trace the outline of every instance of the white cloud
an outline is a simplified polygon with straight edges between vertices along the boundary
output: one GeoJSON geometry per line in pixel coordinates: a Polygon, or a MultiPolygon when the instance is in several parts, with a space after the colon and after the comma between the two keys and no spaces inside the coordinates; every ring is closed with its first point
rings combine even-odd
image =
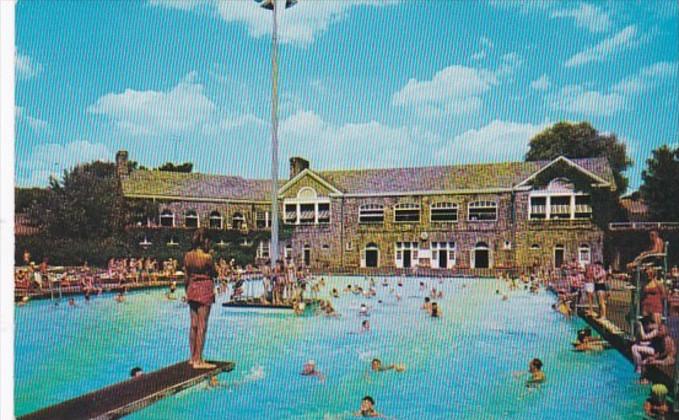
{"type": "MultiPolygon", "coordinates": [[[[316,168],[347,168],[409,165],[418,160],[418,153],[426,151],[432,145],[440,141],[439,135],[417,127],[393,127],[374,121],[338,125],[327,122],[313,111],[300,111],[283,121],[280,130],[281,147],[283,156],[299,155],[308,157],[316,168]]],[[[430,152],[423,156],[433,156],[430,152]]]]}
{"type": "Polygon", "coordinates": [[[597,44],[582,51],[574,55],[567,60],[565,64],[566,67],[572,67],[581,65],[592,62],[600,62],[604,61],[613,55],[627,49],[637,46],[640,42],[637,38],[637,31],[636,26],[631,25],[626,27],[614,35],[605,39],[597,44]]]}
{"type": "MultiPolygon", "coordinates": [[[[323,1],[301,1],[294,7],[286,10],[282,7],[278,8],[279,26],[279,38],[282,43],[290,43],[304,46],[311,43],[331,26],[347,18],[350,10],[355,7],[369,6],[376,7],[395,4],[399,1],[389,0],[325,0],[323,1]]],[[[207,5],[222,19],[227,22],[244,24],[252,37],[259,38],[270,35],[272,30],[271,12],[262,8],[252,0],[209,1],[175,0],[150,0],[150,5],[188,11],[207,5]]]]}
{"type": "Polygon", "coordinates": [[[594,33],[605,32],[611,29],[612,23],[609,14],[604,11],[599,7],[591,4],[584,3],[580,3],[577,8],[555,10],[550,15],[551,18],[572,18],[578,27],[585,28],[594,33]]]}
{"type": "Polygon", "coordinates": [[[553,109],[578,114],[582,114],[590,116],[610,116],[626,108],[627,98],[618,92],[604,93],[596,91],[588,90],[578,85],[571,85],[563,88],[558,92],[552,95],[549,100],[550,105],[553,109]]]}
{"type": "Polygon", "coordinates": [[[495,73],[491,71],[456,65],[445,68],[436,73],[431,80],[418,81],[417,79],[410,79],[405,86],[392,95],[392,104],[399,106],[412,106],[421,114],[431,116],[437,116],[445,114],[468,114],[478,111],[482,105],[481,96],[499,83],[495,73]]]}
{"type": "Polygon", "coordinates": [[[40,63],[36,62],[27,55],[19,53],[17,53],[16,62],[16,69],[17,77],[24,80],[32,78],[38,75],[42,70],[42,66],[40,63]]]}
{"type": "Polygon", "coordinates": [[[544,74],[539,78],[535,80],[534,80],[530,83],[530,87],[535,90],[544,91],[549,89],[551,85],[551,82],[549,78],[546,74],[544,74]]]}
{"type": "Polygon", "coordinates": [[[63,145],[54,143],[36,145],[33,149],[26,161],[22,162],[18,172],[20,183],[24,186],[43,186],[47,184],[50,176],[61,176],[62,172],[79,164],[97,160],[106,161],[110,161],[113,155],[106,145],[98,143],[92,143],[86,140],[78,140],[63,145]]]}
{"type": "Polygon", "coordinates": [[[673,77],[676,79],[679,72],[679,62],[659,62],[643,68],[635,75],[628,77],[617,83],[613,87],[613,91],[625,94],[636,94],[641,93],[653,87],[662,81],[673,77]]]}
{"type": "Polygon", "coordinates": [[[451,141],[444,145],[437,153],[441,162],[454,163],[471,163],[513,161],[523,160],[528,148],[529,140],[535,135],[551,124],[547,122],[540,124],[523,123],[508,121],[495,120],[477,129],[470,129],[458,135],[451,141]]]}
{"type": "Polygon", "coordinates": [[[29,114],[24,107],[16,107],[16,119],[19,121],[26,122],[34,131],[38,132],[43,131],[48,129],[48,123],[44,120],[40,119],[29,114]]]}
{"type": "Polygon", "coordinates": [[[168,91],[155,91],[151,90],[139,91],[132,89],[127,89],[121,93],[109,93],[101,97],[86,110],[91,113],[105,116],[115,123],[119,128],[135,136],[148,136],[168,134],[175,135],[195,130],[205,123],[215,118],[216,108],[215,104],[204,94],[202,85],[196,82],[196,76],[195,72],[188,75],[174,87],[168,91]]]}
{"type": "Polygon", "coordinates": [[[244,129],[262,130],[268,127],[269,123],[261,118],[252,114],[241,114],[243,115],[225,116],[220,119],[216,119],[215,121],[205,125],[202,131],[202,133],[209,136],[222,134],[229,131],[244,129]]]}

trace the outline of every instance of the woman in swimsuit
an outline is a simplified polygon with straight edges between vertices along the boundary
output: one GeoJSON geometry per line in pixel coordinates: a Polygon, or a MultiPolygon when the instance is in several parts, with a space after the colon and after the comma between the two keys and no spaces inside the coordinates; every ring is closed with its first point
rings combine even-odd
{"type": "Polygon", "coordinates": [[[649,280],[647,284],[643,289],[644,297],[641,303],[642,309],[642,313],[645,315],[652,315],[655,322],[658,325],[662,324],[663,303],[666,295],[664,287],[657,281],[655,270],[650,266],[646,271],[649,280]]]}
{"type": "Polygon", "coordinates": [[[190,365],[197,369],[208,369],[216,367],[204,361],[202,356],[211,306],[215,301],[213,278],[216,272],[212,256],[208,253],[209,244],[203,229],[197,229],[193,237],[192,249],[184,255],[184,270],[186,274],[186,294],[190,309],[191,318],[189,339],[190,345],[190,365]]]}

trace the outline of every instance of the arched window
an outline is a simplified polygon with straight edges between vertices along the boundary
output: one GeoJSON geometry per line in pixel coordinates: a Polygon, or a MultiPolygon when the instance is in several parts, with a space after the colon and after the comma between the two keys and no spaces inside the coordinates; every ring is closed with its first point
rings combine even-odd
{"type": "Polygon", "coordinates": [[[370,243],[366,245],[363,254],[362,263],[362,267],[379,267],[379,247],[374,243],[370,243]]]}
{"type": "Polygon", "coordinates": [[[317,194],[317,193],[313,188],[309,187],[304,187],[299,190],[299,191],[297,195],[297,198],[307,200],[312,199],[316,199],[318,195],[317,194]]]}
{"type": "Polygon", "coordinates": [[[497,221],[497,203],[493,201],[477,201],[469,203],[468,208],[468,221],[497,221]]]}
{"type": "Polygon", "coordinates": [[[238,230],[242,229],[244,227],[246,220],[243,214],[238,212],[237,212],[233,214],[232,219],[232,228],[238,230]]]}
{"type": "Polygon", "coordinates": [[[185,215],[184,221],[185,227],[190,228],[197,228],[199,225],[199,217],[196,211],[192,209],[186,212],[185,215]]]}
{"type": "Polygon", "coordinates": [[[420,221],[420,205],[416,203],[400,203],[394,206],[394,221],[397,222],[407,223],[418,222],[420,221]]]}
{"type": "Polygon", "coordinates": [[[581,244],[578,250],[578,261],[581,266],[584,266],[591,263],[591,249],[589,245],[587,244],[581,244]]]}
{"type": "Polygon", "coordinates": [[[458,205],[454,203],[446,202],[440,202],[438,203],[433,203],[430,208],[430,216],[431,222],[458,222],[458,205]]]}
{"type": "Polygon", "coordinates": [[[223,219],[221,215],[218,211],[215,210],[210,213],[209,218],[209,227],[213,229],[222,229],[223,223],[223,219]]]}
{"type": "Polygon", "coordinates": [[[475,246],[471,253],[471,268],[483,269],[484,268],[491,268],[492,264],[491,256],[491,252],[486,242],[478,242],[475,246]]]}
{"type": "Polygon", "coordinates": [[[359,207],[359,213],[358,220],[359,224],[382,224],[384,221],[384,206],[380,204],[364,204],[359,207]]]}
{"type": "Polygon", "coordinates": [[[536,243],[532,244],[530,248],[532,249],[530,250],[540,250],[540,245],[536,243]]]}
{"type": "Polygon", "coordinates": [[[174,227],[175,225],[175,217],[174,213],[170,210],[166,209],[161,212],[160,217],[160,225],[164,227],[174,227]]]}

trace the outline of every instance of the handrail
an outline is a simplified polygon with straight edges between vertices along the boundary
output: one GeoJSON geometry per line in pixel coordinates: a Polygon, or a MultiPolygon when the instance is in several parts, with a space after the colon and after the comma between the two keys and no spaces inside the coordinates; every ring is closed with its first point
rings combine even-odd
{"type": "Polygon", "coordinates": [[[609,230],[640,230],[663,229],[679,229],[679,222],[613,222],[609,223],[609,230]]]}

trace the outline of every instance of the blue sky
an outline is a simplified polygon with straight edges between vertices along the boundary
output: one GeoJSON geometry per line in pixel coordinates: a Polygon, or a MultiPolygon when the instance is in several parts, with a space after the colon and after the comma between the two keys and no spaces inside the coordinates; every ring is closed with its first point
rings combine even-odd
{"type": "MultiPolygon", "coordinates": [[[[457,163],[522,160],[530,137],[557,120],[590,121],[599,131],[616,133],[627,144],[635,165],[627,174],[636,189],[649,152],[660,145],[679,143],[679,11],[676,1],[628,1],[592,2],[430,1],[300,0],[298,6],[281,12],[281,92],[280,155],[282,176],[287,176],[287,158],[301,154],[317,169],[440,165],[457,163]]],[[[270,175],[270,40],[271,14],[251,0],[233,1],[185,0],[44,2],[20,0],[17,5],[17,185],[46,186],[48,177],[78,163],[98,159],[113,160],[116,150],[128,149],[130,158],[150,167],[167,161],[193,161],[196,171],[262,177],[270,175]]]]}

